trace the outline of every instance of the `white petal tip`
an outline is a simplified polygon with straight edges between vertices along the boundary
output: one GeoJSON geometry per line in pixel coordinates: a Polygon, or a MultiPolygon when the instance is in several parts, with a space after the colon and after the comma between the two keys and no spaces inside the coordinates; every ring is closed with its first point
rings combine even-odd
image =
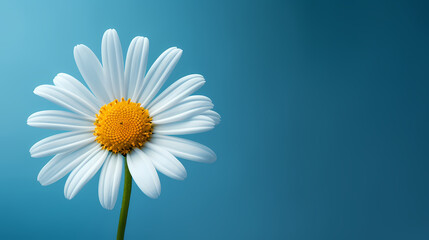
{"type": "Polygon", "coordinates": [[[40,89],[45,85],[39,85],[41,86],[37,86],[33,91],[34,94],[39,95],[40,91],[40,89]]]}
{"type": "Polygon", "coordinates": [[[172,175],[168,177],[170,177],[176,180],[182,181],[186,179],[187,177],[187,173],[186,171],[181,173],[179,174],[181,175],[172,175]]]}
{"type": "Polygon", "coordinates": [[[47,186],[50,184],[48,183],[47,183],[43,181],[42,182],[39,178],[38,181],[42,186],[47,186]]]}
{"type": "Polygon", "coordinates": [[[140,36],[136,37],[132,40],[138,43],[146,45],[149,44],[149,39],[145,37],[140,36]]]}
{"type": "Polygon", "coordinates": [[[65,191],[64,194],[65,198],[69,200],[73,199],[76,194],[73,194],[69,191],[65,191]]]}
{"type": "Polygon", "coordinates": [[[178,56],[180,58],[183,52],[183,50],[179,48],[177,48],[176,51],[177,51],[176,56],[178,56]]]}
{"type": "Polygon", "coordinates": [[[114,204],[112,205],[105,205],[100,203],[103,208],[107,210],[113,210],[113,209],[115,205],[114,204]]]}
{"type": "Polygon", "coordinates": [[[147,194],[146,194],[149,198],[153,199],[157,199],[158,198],[160,194],[154,194],[156,195],[150,194],[151,195],[147,194]]]}
{"type": "Polygon", "coordinates": [[[160,187],[159,189],[154,189],[151,191],[150,192],[146,191],[143,193],[146,195],[150,198],[152,199],[156,199],[160,196],[161,192],[161,191],[160,187]]]}
{"type": "Polygon", "coordinates": [[[113,36],[111,35],[115,35],[118,36],[117,31],[114,29],[109,29],[105,31],[103,35],[103,38],[109,37],[109,38],[113,36]]]}
{"type": "Polygon", "coordinates": [[[185,176],[180,176],[180,178],[178,180],[182,181],[186,179],[187,178],[187,174],[183,175],[185,176]]]}
{"type": "Polygon", "coordinates": [[[75,46],[74,49],[74,53],[75,59],[82,51],[86,51],[90,49],[86,46],[82,44],[79,44],[75,46]]]}
{"type": "Polygon", "coordinates": [[[34,147],[33,147],[28,151],[30,152],[30,156],[33,158],[39,158],[49,156],[53,154],[46,154],[46,151],[38,152],[34,150],[34,147]]]}
{"type": "Polygon", "coordinates": [[[79,44],[74,47],[74,51],[76,51],[85,47],[85,45],[81,44],[79,44]]]}

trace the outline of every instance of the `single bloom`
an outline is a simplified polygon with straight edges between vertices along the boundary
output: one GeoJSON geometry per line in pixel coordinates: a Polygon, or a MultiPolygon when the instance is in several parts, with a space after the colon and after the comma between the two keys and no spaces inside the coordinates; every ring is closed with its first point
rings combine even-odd
{"type": "Polygon", "coordinates": [[[122,49],[117,32],[113,29],[109,29],[103,34],[101,50],[102,64],[89,48],[84,45],[77,45],[74,49],[74,57],[78,68],[89,89],[74,77],[64,73],[58,74],[53,81],[54,85],[42,85],[35,88],[34,93],[70,111],[50,110],[40,111],[33,114],[27,120],[28,126],[67,131],[43,139],[32,146],[30,152],[33,158],[55,155],[41,170],[37,179],[43,185],[48,185],[57,181],[69,173],[64,190],[65,198],[72,199],[93,176],[101,169],[98,191],[100,203],[105,209],[111,209],[115,206],[124,165],[124,156],[132,177],[139,188],[149,197],[156,198],[160,195],[161,189],[158,171],[174,179],[183,180],[187,175],[185,168],[177,158],[206,163],[216,161],[216,155],[211,149],[196,142],[173,136],[204,132],[213,129],[220,120],[219,114],[212,110],[214,104],[208,97],[200,95],[191,95],[206,83],[202,75],[194,74],[182,77],[159,94],[161,88],[178,62],[182,54],[182,50],[174,47],[168,49],[160,55],[146,73],[146,68],[150,41],[144,37],[135,37],[130,44],[124,64],[122,49]]]}

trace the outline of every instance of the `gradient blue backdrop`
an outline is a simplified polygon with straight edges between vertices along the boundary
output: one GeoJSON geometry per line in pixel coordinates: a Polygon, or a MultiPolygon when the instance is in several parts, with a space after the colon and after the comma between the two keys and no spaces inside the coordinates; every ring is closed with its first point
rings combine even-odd
{"type": "Polygon", "coordinates": [[[122,193],[113,212],[105,210],[99,204],[97,195],[98,175],[71,201],[65,199],[63,193],[64,179],[48,187],[43,187],[35,180],[39,171],[50,158],[32,159],[27,151],[33,143],[55,132],[26,126],[26,118],[34,111],[59,108],[31,93],[37,85],[51,83],[56,73],[65,72],[82,79],[75,65],[72,52],[76,44],[87,44],[99,57],[102,33],[109,28],[117,28],[125,51],[133,36],[140,35],[150,38],[150,63],[167,47],[177,46],[185,50],[182,59],[167,84],[187,74],[202,73],[208,82],[199,92],[212,98],[216,109],[222,116],[222,122],[214,131],[188,137],[207,145],[217,152],[218,161],[212,165],[184,161],[189,177],[181,183],[161,175],[162,193],[158,200],[148,199],[134,184],[126,235],[130,239],[429,239],[429,233],[429,47],[429,24],[428,5],[418,1],[198,1],[82,1],[69,2],[55,1],[1,1],[0,8],[1,149],[0,168],[0,239],[115,239],[122,193]]]}

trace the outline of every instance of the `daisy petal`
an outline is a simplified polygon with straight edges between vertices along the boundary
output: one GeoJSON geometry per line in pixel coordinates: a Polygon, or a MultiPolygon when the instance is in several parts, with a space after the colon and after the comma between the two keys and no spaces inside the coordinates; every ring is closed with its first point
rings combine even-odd
{"type": "Polygon", "coordinates": [[[55,85],[66,90],[68,90],[79,96],[87,102],[93,105],[93,107],[97,109],[101,107],[102,105],[86,87],[79,81],[70,75],[63,73],[59,73],[54,79],[53,81],[55,85]]]}
{"type": "Polygon", "coordinates": [[[64,194],[67,199],[72,199],[82,188],[97,172],[99,170],[109,153],[108,151],[100,149],[90,155],[83,161],[72,171],[67,180],[64,189],[64,194]]]}
{"type": "Polygon", "coordinates": [[[95,55],[89,48],[84,45],[77,45],[74,49],[74,53],[75,61],[80,72],[85,81],[94,95],[104,103],[109,103],[113,96],[109,96],[107,89],[105,88],[104,75],[103,69],[101,64],[98,59],[95,55]]]}
{"type": "Polygon", "coordinates": [[[155,115],[175,105],[182,100],[203,86],[205,82],[204,78],[200,75],[194,74],[182,78],[178,80],[170,86],[157,97],[148,107],[149,111],[151,115],[155,115]]]}
{"type": "Polygon", "coordinates": [[[161,191],[161,187],[158,175],[154,166],[148,155],[141,150],[137,148],[127,155],[127,163],[132,177],[140,189],[148,196],[152,198],[158,198],[161,191]]]}
{"type": "Polygon", "coordinates": [[[167,135],[181,135],[198,133],[208,131],[214,128],[215,122],[210,118],[206,116],[199,115],[188,119],[185,121],[165,124],[155,125],[154,128],[154,133],[158,134],[167,135]]]}
{"type": "Polygon", "coordinates": [[[85,115],[89,117],[95,117],[95,115],[98,111],[98,109],[94,109],[96,108],[77,95],[69,91],[55,86],[49,85],[41,85],[36,87],[34,91],[35,94],[44,98],[58,105],[80,114],[85,115]]]}
{"type": "MultiPolygon", "coordinates": [[[[142,98],[142,94],[143,94],[150,79],[151,84],[153,85],[152,80],[151,80],[153,75],[156,71],[156,70],[162,62],[163,62],[167,55],[171,54],[173,51],[174,50],[178,48],[174,47],[171,47],[163,52],[156,60],[149,69],[148,74],[145,75],[141,85],[139,86],[141,87],[136,88],[132,97],[131,98],[131,99],[136,100],[138,100],[142,98]]],[[[154,79],[155,83],[157,82],[154,79]]]]}
{"type": "Polygon", "coordinates": [[[121,44],[117,32],[113,29],[109,29],[104,33],[102,41],[102,59],[104,74],[107,82],[110,83],[110,88],[111,96],[113,96],[112,100],[116,99],[120,99],[125,96],[124,79],[124,66],[122,50],[121,44]]]}
{"type": "Polygon", "coordinates": [[[37,180],[44,186],[49,185],[57,181],[63,177],[67,174],[72,170],[86,158],[97,150],[99,149],[99,145],[95,142],[91,144],[76,151],[69,153],[64,153],[58,154],[49,161],[42,169],[39,173],[37,180]]]}
{"type": "Polygon", "coordinates": [[[131,98],[132,101],[137,101],[138,99],[132,98],[135,93],[139,93],[146,86],[147,82],[144,77],[145,77],[149,48],[149,40],[144,37],[135,37],[132,41],[130,45],[128,50],[127,55],[125,66],[125,87],[127,87],[127,94],[126,99],[131,98]]]}
{"type": "Polygon", "coordinates": [[[57,134],[46,138],[41,140],[33,145],[30,150],[31,157],[43,157],[60,153],[73,151],[82,147],[95,141],[95,136],[91,132],[85,131],[72,131],[74,132],[69,132],[57,134]]]}
{"type": "Polygon", "coordinates": [[[111,154],[106,160],[101,171],[99,182],[99,199],[102,206],[110,211],[114,207],[116,202],[120,184],[122,172],[123,164],[123,159],[122,155],[118,154],[111,154]]]}
{"type": "Polygon", "coordinates": [[[149,70],[145,78],[147,78],[147,84],[139,98],[137,98],[144,108],[149,102],[150,102],[157,93],[171,73],[174,68],[178,62],[182,54],[182,50],[174,47],[167,50],[158,58],[149,70]]]}
{"type": "Polygon", "coordinates": [[[185,76],[176,81],[172,84],[160,94],[152,101],[150,103],[147,107],[147,108],[151,108],[152,106],[156,104],[161,100],[162,100],[170,95],[171,95],[172,91],[177,88],[181,86],[183,84],[195,78],[203,78],[201,75],[197,74],[192,74],[185,76]]]}
{"type": "Polygon", "coordinates": [[[215,125],[219,124],[220,122],[221,117],[220,116],[218,113],[212,110],[208,110],[201,114],[204,116],[206,116],[210,118],[214,121],[215,125]]]}
{"type": "Polygon", "coordinates": [[[171,153],[164,149],[154,144],[146,142],[144,151],[152,161],[156,169],[161,172],[167,176],[177,180],[181,180],[186,179],[187,173],[184,167],[179,160],[176,159],[171,153]]]}
{"type": "Polygon", "coordinates": [[[151,140],[152,143],[161,147],[162,147],[175,156],[181,158],[193,161],[208,163],[214,162],[216,159],[216,154],[209,148],[199,143],[189,140],[181,138],[156,134],[154,134],[151,140]]]}
{"type": "Polygon", "coordinates": [[[195,96],[190,96],[181,101],[180,103],[173,107],[165,111],[153,116],[153,124],[163,124],[175,122],[185,120],[192,117],[200,114],[208,110],[213,108],[213,104],[211,103],[210,99],[204,96],[194,95],[195,96]]]}
{"type": "Polygon", "coordinates": [[[67,130],[71,131],[76,130],[85,130],[90,131],[94,129],[94,123],[88,119],[80,115],[74,113],[56,110],[44,110],[46,111],[41,111],[34,113],[28,117],[27,124],[30,126],[58,130],[67,130]]]}

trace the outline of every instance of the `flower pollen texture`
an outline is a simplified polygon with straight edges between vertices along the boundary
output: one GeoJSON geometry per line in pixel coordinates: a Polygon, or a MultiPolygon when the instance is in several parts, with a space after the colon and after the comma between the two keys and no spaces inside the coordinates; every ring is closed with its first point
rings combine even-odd
{"type": "Polygon", "coordinates": [[[101,107],[99,112],[96,116],[94,136],[96,136],[96,141],[101,144],[102,148],[110,151],[114,153],[120,153],[124,155],[130,152],[134,148],[140,148],[149,140],[153,132],[152,119],[149,114],[148,110],[140,106],[140,103],[133,103],[130,99],[126,100],[122,98],[121,102],[116,99],[110,103],[101,107]]]}

